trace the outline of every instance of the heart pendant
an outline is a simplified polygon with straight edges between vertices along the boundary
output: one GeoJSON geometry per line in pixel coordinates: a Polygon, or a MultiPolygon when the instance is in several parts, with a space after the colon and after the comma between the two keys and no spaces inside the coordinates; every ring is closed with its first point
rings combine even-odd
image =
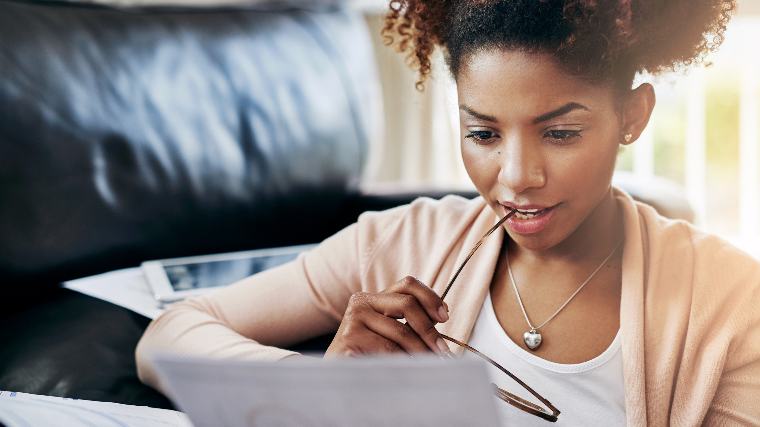
{"type": "Polygon", "coordinates": [[[534,350],[540,346],[542,342],[542,335],[535,330],[534,328],[529,331],[525,332],[523,336],[525,344],[529,349],[534,350]]]}

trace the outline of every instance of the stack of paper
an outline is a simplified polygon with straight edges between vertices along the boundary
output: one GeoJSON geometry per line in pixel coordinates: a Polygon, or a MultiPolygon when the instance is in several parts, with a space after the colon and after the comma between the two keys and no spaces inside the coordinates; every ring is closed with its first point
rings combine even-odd
{"type": "Polygon", "coordinates": [[[69,281],[63,283],[63,287],[121,306],[155,320],[164,310],[154,298],[147,282],[140,267],[134,267],[69,281]]]}

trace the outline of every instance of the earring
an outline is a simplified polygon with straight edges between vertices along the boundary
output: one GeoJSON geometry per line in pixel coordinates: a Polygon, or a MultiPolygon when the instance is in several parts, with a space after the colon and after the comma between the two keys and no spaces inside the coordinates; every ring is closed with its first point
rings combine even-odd
{"type": "Polygon", "coordinates": [[[626,133],[623,138],[624,138],[625,143],[630,143],[632,141],[633,137],[634,136],[630,133],[626,133]]]}

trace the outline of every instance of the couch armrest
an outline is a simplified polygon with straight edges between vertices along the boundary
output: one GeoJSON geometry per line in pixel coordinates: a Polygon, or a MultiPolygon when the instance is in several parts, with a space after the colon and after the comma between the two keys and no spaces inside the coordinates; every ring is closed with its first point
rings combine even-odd
{"type": "Polygon", "coordinates": [[[142,384],[137,377],[134,355],[135,345],[151,320],[126,309],[64,288],[54,287],[54,291],[43,293],[34,301],[18,301],[23,306],[12,309],[4,306],[0,318],[3,326],[0,330],[1,349],[0,354],[0,389],[37,394],[173,409],[171,402],[158,392],[142,384]]]}

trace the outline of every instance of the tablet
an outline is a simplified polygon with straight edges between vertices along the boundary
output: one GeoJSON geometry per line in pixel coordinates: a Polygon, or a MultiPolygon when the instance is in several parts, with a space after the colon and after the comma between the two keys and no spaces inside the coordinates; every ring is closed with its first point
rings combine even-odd
{"type": "Polygon", "coordinates": [[[168,303],[204,293],[219,287],[231,284],[249,276],[293,260],[302,252],[316,245],[300,245],[295,246],[265,249],[219,254],[148,261],[142,263],[143,272],[154,296],[159,302],[168,303]]]}

